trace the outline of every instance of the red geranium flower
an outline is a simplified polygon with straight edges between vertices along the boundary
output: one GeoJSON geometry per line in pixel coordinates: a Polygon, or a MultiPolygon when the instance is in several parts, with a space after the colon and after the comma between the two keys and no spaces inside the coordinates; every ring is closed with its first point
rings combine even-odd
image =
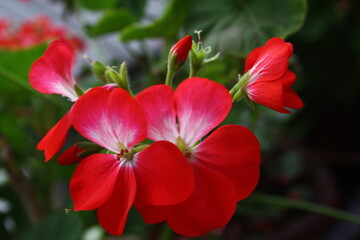
{"type": "Polygon", "coordinates": [[[139,152],[133,146],[145,139],[147,135],[147,128],[144,114],[134,99],[123,88],[116,88],[109,90],[99,87],[86,92],[73,106],[72,115],[74,128],[82,135],[97,144],[109,150],[112,154],[97,153],[90,156],[81,161],[77,167],[71,180],[70,189],[75,211],[97,209],[98,221],[108,233],[116,235],[122,234],[129,210],[135,200],[147,204],[160,206],[179,203],[187,198],[193,189],[194,179],[189,164],[175,145],[165,141],[158,141],[139,152]]]}
{"type": "MultiPolygon", "coordinates": [[[[72,69],[74,62],[74,56],[75,54],[74,49],[69,41],[65,39],[60,39],[51,43],[43,55],[33,63],[29,73],[29,81],[32,87],[41,93],[52,94],[59,94],[69,98],[72,101],[76,101],[78,98],[75,88],[76,83],[72,73],[72,69]]],[[[44,137],[37,146],[37,150],[44,150],[45,157],[45,161],[49,161],[60,149],[64,144],[68,131],[72,125],[71,120],[71,109],[44,137]]]]}
{"type": "Polygon", "coordinates": [[[245,66],[245,71],[248,75],[248,79],[243,91],[252,101],[268,107],[276,111],[283,113],[291,113],[285,108],[291,108],[298,109],[302,107],[303,103],[294,90],[290,88],[294,83],[296,78],[295,74],[288,69],[289,59],[293,52],[292,44],[285,41],[279,38],[272,38],[262,47],[257,48],[248,55],[245,66]]]}
{"type": "Polygon", "coordinates": [[[137,101],[143,108],[146,114],[148,126],[148,137],[154,141],[166,140],[177,144],[184,154],[191,165],[195,178],[195,187],[190,197],[183,202],[175,205],[163,207],[154,207],[145,203],[137,202],[136,206],[147,223],[156,223],[166,220],[172,229],[177,233],[188,236],[199,236],[213,229],[225,226],[234,213],[237,201],[244,199],[253,191],[257,183],[259,175],[260,151],[258,141],[252,132],[244,127],[236,125],[226,125],[216,130],[202,142],[199,141],[225,119],[232,107],[232,99],[227,89],[220,84],[203,78],[191,78],[182,82],[174,92],[169,86],[163,85],[154,86],[145,90],[136,97],[137,101]]]}

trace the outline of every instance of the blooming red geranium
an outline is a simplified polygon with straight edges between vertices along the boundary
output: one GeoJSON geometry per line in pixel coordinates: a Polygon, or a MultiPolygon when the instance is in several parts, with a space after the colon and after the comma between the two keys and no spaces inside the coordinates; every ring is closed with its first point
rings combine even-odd
{"type": "Polygon", "coordinates": [[[98,87],[89,91],[77,100],[73,107],[72,114],[72,119],[74,127],[81,135],[110,151],[111,154],[96,153],[81,161],[74,172],[70,185],[71,196],[74,202],[74,211],[97,209],[98,221],[108,233],[116,235],[122,234],[128,213],[134,201],[160,206],[179,203],[188,197],[194,186],[194,180],[192,172],[188,163],[176,146],[169,142],[159,141],[152,144],[143,150],[133,146],[145,139],[147,135],[147,129],[145,115],[134,99],[123,88],[104,88],[98,87]]]}
{"type": "Polygon", "coordinates": [[[145,111],[148,125],[148,137],[154,141],[165,140],[178,145],[191,165],[195,178],[195,187],[190,197],[183,202],[178,204],[164,207],[155,207],[143,202],[137,202],[136,206],[147,223],[154,223],[166,220],[171,228],[177,233],[188,236],[199,236],[213,229],[225,226],[234,213],[237,201],[244,199],[252,192],[256,185],[259,177],[260,149],[257,139],[251,131],[244,127],[236,125],[226,125],[216,130],[202,142],[199,141],[225,119],[232,106],[232,99],[227,89],[220,84],[203,78],[191,78],[182,82],[174,92],[169,86],[159,85],[148,88],[139,94],[136,99],[145,111]]]}
{"type": "MultiPolygon", "coordinates": [[[[43,56],[36,60],[31,67],[29,74],[29,81],[32,87],[41,93],[52,94],[59,94],[68,98],[73,102],[77,100],[78,96],[75,89],[76,83],[72,73],[72,69],[74,62],[74,56],[75,54],[74,49],[69,41],[65,39],[60,39],[51,43],[45,52],[43,56]]],[[[64,144],[68,131],[72,125],[71,122],[71,109],[45,136],[37,145],[37,149],[44,150],[45,157],[45,161],[49,161],[60,149],[64,144]]]]}
{"type": "Polygon", "coordinates": [[[246,74],[245,87],[240,90],[253,101],[268,107],[276,111],[283,113],[291,113],[286,108],[298,109],[302,107],[303,103],[296,93],[291,87],[294,83],[296,78],[295,74],[288,69],[289,59],[293,52],[293,45],[279,38],[272,38],[262,47],[257,48],[250,53],[246,60],[245,69],[246,74]]]}

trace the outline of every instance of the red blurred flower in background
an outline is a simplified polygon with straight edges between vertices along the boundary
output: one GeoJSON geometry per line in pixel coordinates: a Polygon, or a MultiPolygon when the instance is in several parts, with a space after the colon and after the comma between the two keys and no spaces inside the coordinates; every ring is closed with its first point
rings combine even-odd
{"type": "Polygon", "coordinates": [[[150,87],[139,94],[136,99],[145,111],[148,125],[148,137],[153,141],[166,140],[176,144],[183,152],[192,167],[195,178],[195,187],[190,197],[183,202],[172,206],[156,207],[138,201],[135,205],[147,223],[156,223],[166,220],[171,228],[177,233],[188,236],[199,236],[213,229],[222,227],[226,225],[234,213],[237,201],[244,199],[255,189],[259,176],[260,152],[259,144],[253,133],[245,127],[234,125],[228,125],[221,127],[213,132],[204,141],[200,142],[203,137],[209,133],[227,117],[232,105],[232,99],[227,89],[221,84],[202,78],[191,78],[182,82],[174,92],[169,86],[161,85],[150,87]]]}
{"type": "Polygon", "coordinates": [[[291,87],[294,83],[296,77],[294,73],[288,69],[289,60],[293,52],[293,45],[279,38],[272,38],[262,47],[257,48],[248,55],[245,66],[246,80],[247,82],[242,90],[244,94],[248,96],[253,101],[260,104],[282,113],[291,113],[286,108],[300,109],[303,104],[296,92],[291,87]]]}
{"type": "Polygon", "coordinates": [[[72,43],[76,49],[82,51],[85,46],[83,41],[78,37],[72,34],[64,27],[57,26],[53,24],[51,19],[46,16],[41,15],[26,21],[20,24],[18,28],[15,27],[16,24],[9,19],[0,19],[0,49],[14,50],[25,49],[41,44],[48,43],[58,38],[63,37],[68,38],[72,43]]]}

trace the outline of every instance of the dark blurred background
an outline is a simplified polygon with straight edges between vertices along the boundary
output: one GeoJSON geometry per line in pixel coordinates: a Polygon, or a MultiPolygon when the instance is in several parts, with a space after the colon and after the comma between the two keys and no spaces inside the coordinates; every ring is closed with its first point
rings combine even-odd
{"type": "MultiPolygon", "coordinates": [[[[212,46],[214,56],[219,50],[222,54],[219,60],[209,64],[200,71],[199,76],[209,78],[231,87],[235,82],[238,73],[243,73],[243,67],[246,56],[254,48],[262,45],[271,37],[281,37],[295,45],[290,67],[298,76],[294,88],[304,102],[304,107],[288,115],[278,113],[257,104],[254,112],[244,102],[236,103],[225,123],[245,125],[255,132],[262,147],[261,178],[254,194],[247,199],[238,203],[237,212],[227,226],[195,239],[294,240],[298,239],[319,240],[360,240],[360,225],[303,210],[304,206],[293,203],[300,200],[334,208],[360,216],[360,187],[358,179],[360,175],[360,100],[359,96],[360,80],[358,73],[360,69],[360,2],[356,0],[222,0],[181,0],[106,0],[102,1],[88,0],[30,0],[26,1],[2,0],[0,4],[0,239],[72,239],[76,240],[125,239],[189,239],[167,231],[163,224],[145,225],[137,211],[132,210],[123,237],[109,236],[97,225],[95,212],[70,212],[67,216],[63,210],[73,208],[68,191],[68,183],[75,166],[58,166],[55,159],[44,164],[42,152],[36,150],[36,145],[43,136],[70,108],[70,103],[58,96],[48,96],[35,92],[28,83],[27,75],[32,62],[42,54],[48,43],[58,37],[76,38],[80,43],[77,66],[74,70],[80,85],[90,87],[99,84],[91,72],[87,58],[98,60],[110,66],[127,60],[135,91],[139,91],[148,85],[162,83],[165,75],[167,53],[171,46],[184,35],[192,34],[195,40],[194,30],[203,30],[202,37],[205,46],[212,46]],[[33,22],[39,14],[46,15],[49,19],[33,22]],[[17,40],[8,41],[9,28],[17,40]],[[41,38],[29,38],[42,32],[41,38]]],[[[70,133],[65,149],[81,138],[74,131],[70,133]]],[[[177,83],[187,77],[186,68],[176,76],[177,83]]]]}

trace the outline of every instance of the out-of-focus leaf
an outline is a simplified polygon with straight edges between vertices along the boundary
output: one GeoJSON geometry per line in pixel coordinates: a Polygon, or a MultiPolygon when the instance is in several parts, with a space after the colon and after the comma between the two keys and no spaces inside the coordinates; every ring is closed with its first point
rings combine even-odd
{"type": "Polygon", "coordinates": [[[6,112],[2,113],[1,112],[0,121],[0,134],[4,137],[10,142],[13,147],[14,145],[17,149],[21,149],[25,144],[27,140],[28,139],[27,134],[24,130],[22,125],[20,119],[16,119],[15,117],[10,114],[6,112]]]}
{"type": "MultiPolygon", "coordinates": [[[[8,69],[6,70],[15,74],[20,78],[21,78],[25,81],[27,81],[28,77],[28,73],[30,68],[32,64],[37,58],[41,56],[46,48],[46,45],[41,45],[31,48],[23,50],[9,51],[1,50],[0,53],[0,64],[1,68],[8,69]]],[[[0,84],[2,85],[2,81],[0,84]]]]}
{"type": "Polygon", "coordinates": [[[134,22],[135,18],[132,13],[132,12],[127,9],[111,9],[106,11],[105,11],[102,16],[96,24],[92,26],[88,27],[87,32],[89,36],[93,37],[112,32],[119,31],[130,24],[134,22]]]}
{"type": "Polygon", "coordinates": [[[189,6],[190,0],[172,0],[161,18],[158,19],[147,25],[141,25],[137,23],[131,25],[123,29],[120,36],[121,41],[125,42],[133,40],[139,40],[147,38],[164,37],[174,37],[177,33],[182,25],[187,15],[188,10],[189,6]]]}
{"type": "Polygon", "coordinates": [[[120,0],[77,0],[82,6],[88,9],[93,10],[100,10],[105,8],[109,8],[115,6],[118,2],[120,0]]]}
{"type": "Polygon", "coordinates": [[[144,0],[121,0],[120,5],[120,6],[131,10],[132,12],[138,19],[142,17],[146,3],[148,1],[144,0]]]}
{"type": "Polygon", "coordinates": [[[216,51],[220,51],[223,54],[245,57],[251,50],[264,44],[271,37],[279,37],[284,38],[297,31],[302,25],[305,18],[307,5],[305,0],[279,0],[275,1],[263,0],[225,0],[221,1],[215,0],[208,0],[205,5],[203,1],[198,1],[194,2],[191,8],[187,23],[187,30],[204,30],[204,35],[207,45],[216,46],[216,51]]]}
{"type": "Polygon", "coordinates": [[[56,240],[76,240],[80,239],[82,230],[83,228],[83,224],[80,218],[74,214],[65,215],[65,213],[49,217],[43,220],[32,228],[27,231],[20,239],[21,240],[47,239],[56,240]]]}

